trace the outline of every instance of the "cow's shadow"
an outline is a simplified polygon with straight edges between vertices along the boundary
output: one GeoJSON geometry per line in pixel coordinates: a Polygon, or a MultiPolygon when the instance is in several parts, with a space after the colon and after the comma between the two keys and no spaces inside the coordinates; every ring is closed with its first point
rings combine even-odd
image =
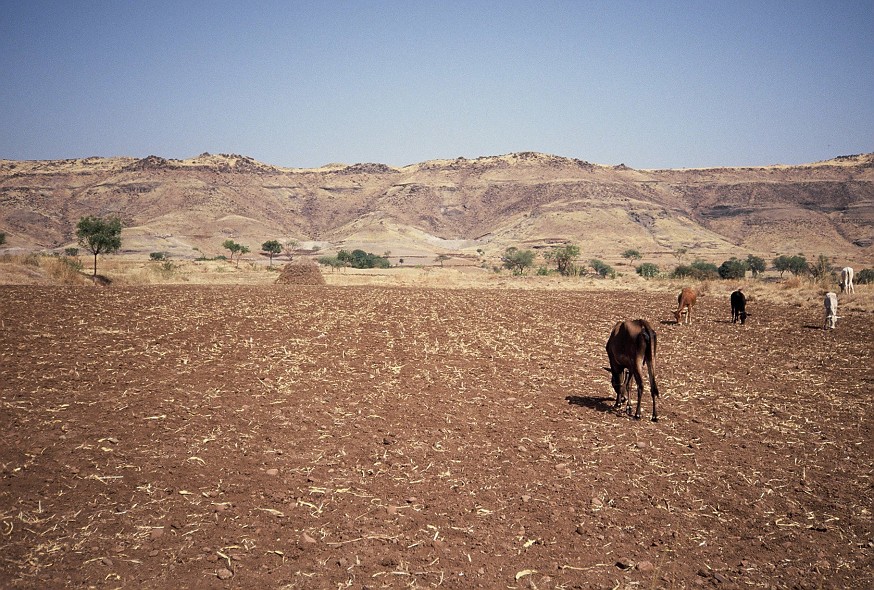
{"type": "Polygon", "coordinates": [[[615,397],[603,398],[605,397],[584,396],[570,395],[565,398],[569,404],[588,408],[603,412],[611,412],[615,401],[615,397]]]}

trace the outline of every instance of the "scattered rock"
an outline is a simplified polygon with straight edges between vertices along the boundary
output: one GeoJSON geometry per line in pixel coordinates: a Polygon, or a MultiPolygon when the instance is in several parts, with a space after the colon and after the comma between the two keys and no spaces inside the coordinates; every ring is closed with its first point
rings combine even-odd
{"type": "Polygon", "coordinates": [[[652,562],[646,561],[641,561],[636,565],[636,569],[642,572],[647,573],[654,571],[654,566],[652,562]]]}
{"type": "Polygon", "coordinates": [[[305,543],[312,544],[316,543],[316,539],[315,539],[307,533],[305,531],[302,535],[302,539],[305,543]]]}
{"type": "Polygon", "coordinates": [[[227,580],[233,577],[233,572],[226,568],[220,568],[216,573],[217,577],[222,580],[227,580]]]}
{"type": "Polygon", "coordinates": [[[279,470],[275,468],[267,469],[265,473],[269,476],[274,476],[278,475],[279,471],[279,470]]]}

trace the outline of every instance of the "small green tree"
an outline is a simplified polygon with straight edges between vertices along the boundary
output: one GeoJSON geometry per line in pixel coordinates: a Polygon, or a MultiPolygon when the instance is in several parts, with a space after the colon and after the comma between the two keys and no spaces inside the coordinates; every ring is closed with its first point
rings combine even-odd
{"type": "Polygon", "coordinates": [[[121,238],[122,224],[120,219],[116,217],[105,218],[90,216],[79,219],[76,233],[79,244],[94,256],[93,275],[97,276],[97,258],[100,253],[113,253],[119,250],[121,246],[121,238]]]}
{"type": "Polygon", "coordinates": [[[653,278],[657,276],[659,272],[659,267],[652,263],[643,263],[636,268],[637,274],[646,279],[653,278]]]}
{"type": "Polygon", "coordinates": [[[580,251],[579,247],[573,244],[565,244],[567,245],[555,247],[545,253],[544,258],[549,262],[555,264],[558,271],[561,275],[566,276],[573,274],[575,267],[575,263],[580,255],[580,251]]]}
{"type": "Polygon", "coordinates": [[[278,255],[282,250],[282,245],[276,240],[270,240],[264,242],[261,247],[262,251],[266,252],[269,256],[269,266],[273,267],[272,266],[272,260],[273,256],[278,255]]]}
{"type": "Polygon", "coordinates": [[[816,260],[808,265],[808,271],[812,276],[815,281],[822,281],[832,274],[833,268],[828,257],[821,253],[816,260]]]}
{"type": "Polygon", "coordinates": [[[599,259],[593,259],[590,261],[590,265],[601,278],[607,278],[609,275],[611,278],[615,277],[615,272],[613,268],[609,265],[599,259]]]}
{"type": "Polygon", "coordinates": [[[512,271],[514,275],[520,275],[524,274],[526,270],[532,266],[536,254],[531,250],[520,250],[515,247],[508,247],[505,251],[501,258],[504,267],[512,271]]]}
{"type": "Polygon", "coordinates": [[[803,255],[800,254],[790,257],[789,262],[789,269],[795,276],[800,276],[808,272],[809,268],[806,258],[803,255]]]}
{"type": "Polygon", "coordinates": [[[731,259],[723,262],[718,269],[719,276],[723,279],[743,279],[748,267],[746,261],[739,260],[733,256],[731,259]]]}
{"type": "Polygon", "coordinates": [[[338,268],[344,267],[346,263],[342,261],[336,256],[325,255],[318,258],[317,261],[320,264],[324,266],[329,266],[333,272],[338,268]]]}
{"type": "Polygon", "coordinates": [[[233,262],[235,254],[237,258],[236,262],[236,266],[239,266],[239,263],[243,254],[250,252],[250,249],[246,246],[240,244],[231,239],[223,241],[223,247],[229,250],[231,254],[230,258],[233,262]]]}
{"type": "Polygon", "coordinates": [[[75,247],[68,247],[64,249],[65,256],[74,257],[78,256],[79,249],[75,247]]]}
{"type": "Polygon", "coordinates": [[[764,259],[760,257],[749,254],[746,261],[748,267],[752,274],[755,279],[760,273],[764,273],[766,269],[766,263],[764,259]]]}
{"type": "Polygon", "coordinates": [[[290,262],[293,258],[294,252],[299,246],[299,242],[294,239],[287,239],[282,246],[282,248],[288,259],[290,262]]]}
{"type": "Polygon", "coordinates": [[[441,268],[444,266],[444,262],[450,259],[450,256],[446,254],[440,254],[435,258],[435,262],[437,262],[440,264],[441,268]]]}
{"type": "Polygon", "coordinates": [[[785,272],[790,270],[791,266],[791,258],[786,255],[779,255],[772,260],[775,269],[779,271],[782,279],[785,272]]]}
{"type": "Polygon", "coordinates": [[[635,249],[626,249],[621,255],[622,257],[627,259],[630,265],[633,265],[635,261],[640,260],[642,256],[639,250],[635,249]]]}
{"type": "Polygon", "coordinates": [[[6,240],[6,233],[4,232],[0,232],[0,245],[1,245],[5,244],[6,240]]]}
{"type": "Polygon", "coordinates": [[[250,252],[250,248],[244,245],[241,245],[240,248],[238,255],[237,266],[239,266],[239,262],[240,262],[242,255],[246,254],[250,252]]]}
{"type": "Polygon", "coordinates": [[[150,253],[150,260],[155,261],[163,261],[167,259],[167,254],[164,252],[154,252],[150,253]]]}

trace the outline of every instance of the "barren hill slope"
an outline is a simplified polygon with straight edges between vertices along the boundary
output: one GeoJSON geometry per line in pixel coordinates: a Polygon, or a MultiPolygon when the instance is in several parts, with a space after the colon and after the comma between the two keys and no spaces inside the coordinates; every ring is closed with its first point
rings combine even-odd
{"type": "Polygon", "coordinates": [[[539,247],[568,240],[579,244],[587,256],[616,257],[625,247],[656,255],[686,249],[690,255],[714,260],[727,255],[791,253],[828,254],[849,261],[871,261],[874,245],[874,153],[800,166],[666,170],[637,170],[536,153],[519,153],[473,159],[435,160],[398,168],[378,164],[330,165],[317,169],[286,169],[263,164],[245,156],[204,154],[187,160],[116,158],[93,158],[58,161],[0,161],[0,231],[6,232],[8,248],[49,249],[73,244],[76,221],[84,215],[119,215],[125,223],[123,242],[125,253],[169,252],[176,257],[221,254],[221,243],[229,237],[256,250],[264,240],[290,238],[327,250],[343,247],[427,258],[439,253],[470,254],[479,249],[496,254],[508,246],[539,247]]]}

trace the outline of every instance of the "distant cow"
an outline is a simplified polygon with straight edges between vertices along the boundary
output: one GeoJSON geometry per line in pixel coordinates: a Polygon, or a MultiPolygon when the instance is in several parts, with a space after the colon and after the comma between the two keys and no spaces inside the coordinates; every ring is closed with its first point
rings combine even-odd
{"type": "Polygon", "coordinates": [[[844,267],[841,271],[841,280],[840,284],[841,292],[845,292],[849,294],[854,294],[855,292],[853,280],[854,276],[854,271],[852,267],[844,267]]]}
{"type": "Polygon", "coordinates": [[[824,320],[823,329],[834,329],[836,326],[836,322],[838,318],[837,313],[838,302],[837,295],[833,292],[829,292],[825,294],[824,303],[824,320]]]}
{"type": "Polygon", "coordinates": [[[736,323],[738,319],[743,326],[747,317],[746,306],[746,298],[741,289],[740,288],[731,293],[730,300],[731,305],[732,323],[736,323]]]}
{"type": "Polygon", "coordinates": [[[616,393],[615,409],[621,407],[622,402],[626,401],[627,410],[630,414],[630,400],[628,396],[628,387],[633,376],[637,385],[637,404],[634,419],[641,419],[641,400],[643,389],[644,364],[647,364],[653,406],[651,421],[658,421],[656,399],[659,395],[655,377],[656,345],[657,341],[656,332],[645,319],[618,321],[613,328],[607,342],[606,347],[610,365],[612,387],[616,393]]]}
{"type": "Polygon", "coordinates": [[[678,296],[678,309],[674,313],[677,322],[679,325],[681,316],[685,313],[685,324],[691,324],[691,315],[692,309],[696,302],[697,298],[697,294],[695,290],[690,288],[683,288],[681,292],[678,296]]]}

